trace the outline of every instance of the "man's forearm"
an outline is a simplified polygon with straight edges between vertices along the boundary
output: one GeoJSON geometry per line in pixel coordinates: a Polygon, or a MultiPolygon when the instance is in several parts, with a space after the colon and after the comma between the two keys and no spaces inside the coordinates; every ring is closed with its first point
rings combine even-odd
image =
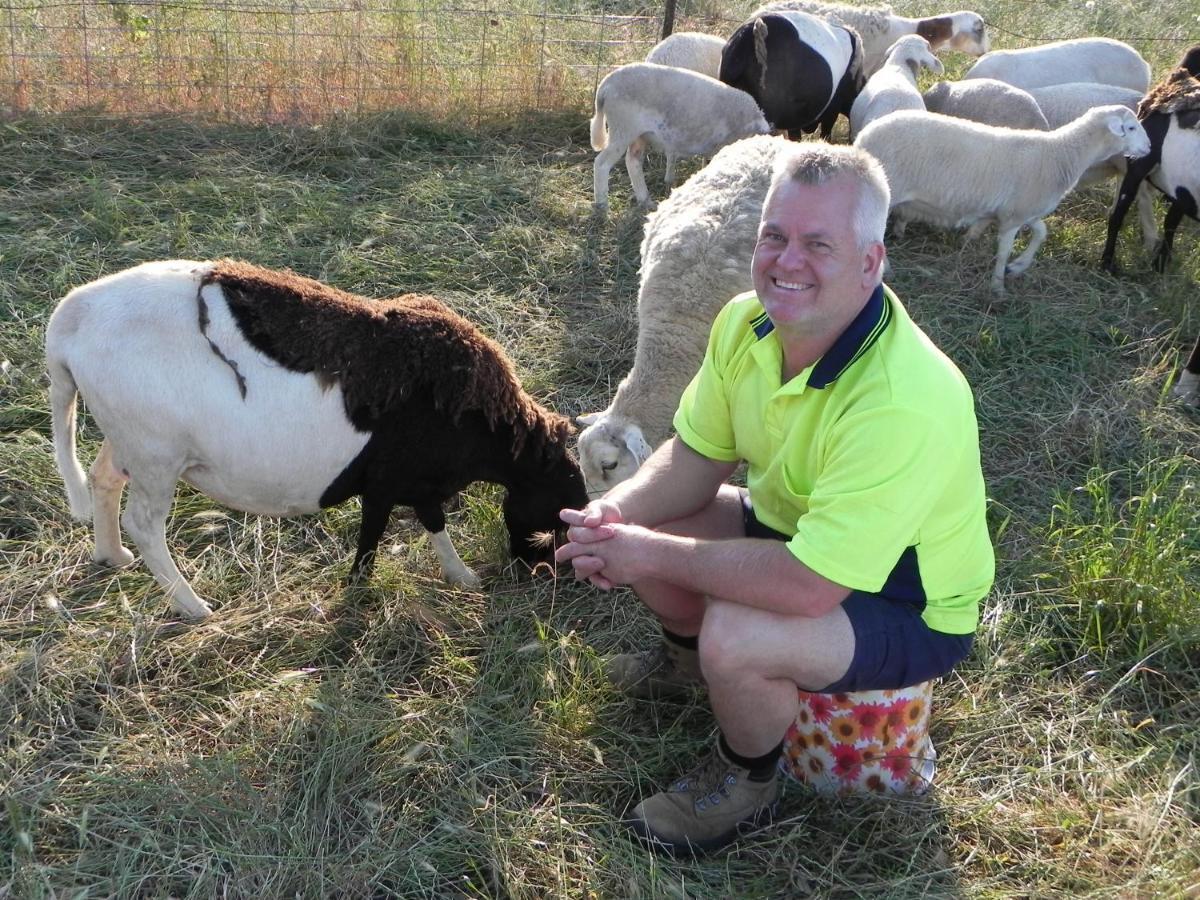
{"type": "Polygon", "coordinates": [[[779,541],[749,538],[716,541],[657,534],[649,549],[648,567],[654,571],[652,577],[713,597],[780,614],[819,617],[829,612],[849,595],[849,589],[825,578],[803,564],[779,541]]]}
{"type": "Polygon", "coordinates": [[[606,494],[604,498],[616,503],[626,523],[652,527],[695,513],[711,502],[719,487],[732,473],[736,465],[708,459],[690,448],[677,437],[673,437],[658,448],[647,462],[628,480],[618,485],[606,494]]]}

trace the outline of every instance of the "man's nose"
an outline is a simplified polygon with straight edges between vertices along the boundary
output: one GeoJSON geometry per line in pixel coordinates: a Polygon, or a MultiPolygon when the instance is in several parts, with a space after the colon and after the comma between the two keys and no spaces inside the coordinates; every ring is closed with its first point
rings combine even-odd
{"type": "Polygon", "coordinates": [[[790,240],[779,255],[777,261],[779,265],[790,268],[799,268],[803,266],[807,263],[807,255],[800,244],[790,240]]]}

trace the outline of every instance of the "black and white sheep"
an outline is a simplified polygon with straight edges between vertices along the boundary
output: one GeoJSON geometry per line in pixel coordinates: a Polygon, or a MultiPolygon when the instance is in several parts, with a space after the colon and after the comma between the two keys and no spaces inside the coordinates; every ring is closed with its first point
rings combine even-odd
{"type": "Polygon", "coordinates": [[[766,13],[740,26],[726,43],[722,56],[720,81],[749,93],[754,98],[773,127],[796,136],[820,128],[821,137],[828,139],[839,114],[849,115],[852,104],[865,83],[861,43],[852,30],[803,12],[787,10],[775,13],[766,13]]]}
{"type": "Polygon", "coordinates": [[[1062,128],[1046,132],[999,128],[928,112],[900,111],[868,125],[854,142],[881,161],[892,190],[892,215],[901,219],[917,218],[947,228],[970,227],[973,236],[995,221],[999,232],[991,288],[1003,294],[1005,274],[1018,275],[1027,270],[1048,232],[1042,218],[1052,212],[1089,167],[1118,153],[1137,157],[1149,151],[1149,140],[1133,113],[1121,105],[1098,108],[1062,128]],[[1033,231],[1027,248],[1017,259],[1008,261],[1017,232],[1027,224],[1033,231]]]}
{"type": "Polygon", "coordinates": [[[715,78],[719,75],[721,56],[725,43],[724,39],[716,36],[698,32],[676,32],[665,38],[653,47],[646,57],[645,62],[686,69],[715,78]]]}
{"type": "MultiPolygon", "coordinates": [[[[1115,252],[1117,239],[1128,208],[1146,181],[1165,194],[1169,202],[1163,225],[1163,234],[1153,264],[1156,270],[1163,271],[1171,253],[1175,233],[1184,215],[1197,220],[1200,197],[1200,45],[1195,45],[1186,52],[1179,66],[1173,70],[1145,97],[1138,109],[1138,117],[1148,134],[1151,147],[1149,154],[1130,162],[1108,221],[1107,235],[1100,265],[1108,271],[1116,271],[1115,252]]],[[[1199,338],[1174,389],[1176,396],[1200,406],[1200,342],[1199,338]]],[[[1142,225],[1148,248],[1154,242],[1153,221],[1142,225]]]]}
{"type": "Polygon", "coordinates": [[[993,51],[981,57],[965,75],[964,79],[993,78],[1026,90],[1047,85],[1074,82],[1096,82],[1124,87],[1144,92],[1149,88],[1151,73],[1149,65],[1134,48],[1120,41],[1107,38],[1091,37],[1054,42],[1027,48],[993,51]]]}
{"type": "Polygon", "coordinates": [[[599,151],[594,163],[594,197],[597,210],[607,209],[609,174],[623,153],[637,203],[648,206],[650,199],[642,165],[647,146],[666,153],[665,183],[673,186],[675,161],[679,156],[708,155],[734,140],[771,131],[753,96],[695,71],[647,63],[634,63],[617,68],[602,81],[595,96],[595,112],[590,123],[592,148],[599,151]]]}
{"type": "Polygon", "coordinates": [[[926,39],[933,50],[952,49],[978,56],[988,51],[989,43],[984,20],[980,14],[970,11],[960,11],[921,18],[913,18],[896,15],[890,7],[855,6],[811,0],[780,0],[761,7],[750,15],[750,20],[770,12],[793,10],[804,12],[853,29],[862,40],[864,74],[868,77],[881,67],[893,43],[906,35],[918,35],[926,39]]]}
{"type": "Polygon", "coordinates": [[[633,365],[606,410],[579,417],[579,423],[588,426],[579,436],[579,457],[590,494],[597,495],[629,478],[668,434],[680,396],[702,361],[712,322],[720,308],[733,296],[753,288],[750,266],[764,201],[777,155],[790,147],[786,138],[762,136],[739,141],[719,151],[707,165],[676,189],[647,220],[641,248],[641,264],[637,311],[637,342],[633,365]]]}
{"type": "Polygon", "coordinates": [[[75,289],[56,308],[47,327],[46,348],[56,457],[74,518],[94,521],[96,560],[120,566],[134,560],[119,537],[122,524],[178,614],[199,619],[212,612],[179,572],[166,546],[165,524],[179,478],[233,509],[276,516],[310,513],[361,495],[363,516],[351,574],[366,576],[394,504],[410,505],[429,532],[448,581],[475,587],[479,580],[461,561],[446,534],[442,503],[476,479],[505,485],[503,512],[513,555],[530,564],[550,558],[534,535],[557,530],[559,509],[585,502],[582,473],[568,451],[569,421],[538,406],[522,389],[502,348],[434,298],[411,295],[375,303],[296,275],[234,262],[159,261],[134,267],[75,289]],[[74,431],[76,396],[81,394],[106,438],[91,469],[91,495],[76,455],[74,431]],[[121,495],[128,481],[129,499],[119,520],[121,495]]]}
{"type": "Polygon", "coordinates": [[[902,109],[924,110],[925,106],[917,81],[920,68],[926,68],[940,75],[944,70],[942,64],[932,53],[929,43],[918,35],[908,35],[895,42],[889,52],[884,65],[871,75],[852,106],[850,114],[850,133],[852,137],[861,131],[870,122],[902,109]]]}

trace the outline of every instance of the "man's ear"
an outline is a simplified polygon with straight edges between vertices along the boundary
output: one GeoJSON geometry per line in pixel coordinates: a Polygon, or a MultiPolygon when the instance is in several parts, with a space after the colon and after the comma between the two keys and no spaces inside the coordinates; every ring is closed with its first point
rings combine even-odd
{"type": "Polygon", "coordinates": [[[864,255],[864,287],[872,287],[880,281],[887,258],[886,248],[882,242],[873,242],[869,247],[864,255]]]}

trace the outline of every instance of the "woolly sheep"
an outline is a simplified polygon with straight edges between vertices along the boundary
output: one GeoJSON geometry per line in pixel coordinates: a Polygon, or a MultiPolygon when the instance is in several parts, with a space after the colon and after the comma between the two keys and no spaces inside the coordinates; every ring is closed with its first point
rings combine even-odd
{"type": "Polygon", "coordinates": [[[989,41],[983,16],[971,11],[961,11],[922,18],[909,18],[895,14],[890,7],[863,7],[809,0],[782,0],[762,7],[750,15],[749,20],[777,10],[798,10],[854,29],[862,40],[864,74],[869,77],[883,65],[890,47],[904,35],[916,34],[926,39],[933,50],[952,49],[978,56],[988,51],[989,41]]]}
{"type": "Polygon", "coordinates": [[[676,32],[663,39],[648,53],[645,62],[691,70],[714,78],[718,77],[725,40],[717,36],[696,32],[676,32]]]}
{"type": "Polygon", "coordinates": [[[850,116],[850,132],[853,137],[867,124],[888,114],[903,109],[924,110],[924,103],[916,82],[919,71],[923,66],[939,75],[944,71],[942,64],[931,52],[929,43],[918,35],[908,35],[895,42],[889,52],[884,65],[869,79],[852,106],[850,116]]]}
{"type": "Polygon", "coordinates": [[[966,81],[940,81],[922,95],[926,109],[930,112],[966,119],[984,124],[1000,127],[1046,131],[1050,127],[1036,100],[1026,91],[995,79],[979,78],[966,81]]]}
{"type": "Polygon", "coordinates": [[[599,152],[594,163],[594,196],[597,210],[607,209],[609,172],[623,152],[637,203],[648,206],[650,200],[641,163],[648,144],[666,153],[666,186],[673,185],[675,159],[680,156],[710,154],[731,141],[772,130],[752,96],[697,72],[648,63],[636,63],[617,68],[602,81],[595,97],[595,114],[591,120],[591,146],[599,152]]]}
{"type": "Polygon", "coordinates": [[[522,389],[500,347],[435,299],[411,295],[374,303],[293,274],[226,260],[208,263],[175,260],[146,263],[72,290],[50,317],[45,340],[56,457],[74,518],[94,521],[95,559],[112,565],[128,565],[134,557],[121,543],[122,524],[178,614],[197,620],[212,612],[179,572],[165,542],[165,525],[178,479],[235,509],[278,517],[308,513],[362,496],[362,519],[351,577],[366,576],[394,504],[410,505],[431,536],[447,580],[476,587],[479,579],[461,561],[446,534],[442,502],[477,479],[499,483],[509,489],[502,508],[513,555],[530,564],[550,558],[547,549],[534,542],[538,532],[557,531],[559,508],[585,503],[583,475],[567,450],[570,422],[538,406],[522,389]],[[82,396],[106,437],[91,470],[91,496],[76,454],[74,434],[76,395],[82,396]],[[124,515],[117,520],[126,481],[131,489],[124,515]]]}
{"type": "Polygon", "coordinates": [[[942,227],[969,227],[976,234],[992,221],[998,222],[997,257],[990,285],[996,293],[1004,293],[1004,274],[1020,275],[1029,267],[1047,232],[1042,217],[1051,213],[1088,167],[1117,153],[1140,157],[1149,151],[1149,139],[1133,114],[1121,105],[1095,109],[1060,129],[1044,132],[998,128],[927,112],[901,111],[868,125],[854,142],[881,161],[891,187],[893,216],[919,218],[942,227]],[[1033,230],[1027,249],[1011,263],[1007,262],[1017,233],[1026,224],[1033,230]]]}
{"type": "Polygon", "coordinates": [[[993,51],[981,57],[965,75],[964,79],[987,77],[996,79],[1026,90],[1053,84],[1090,81],[1130,88],[1144,93],[1150,85],[1150,66],[1135,49],[1122,42],[1107,38],[1092,37],[1054,42],[1028,48],[993,51]]]}
{"type": "Polygon", "coordinates": [[[722,54],[720,80],[753,96],[774,128],[789,132],[793,137],[819,128],[821,137],[828,139],[838,116],[849,113],[852,103],[864,84],[861,42],[853,31],[845,27],[799,11],[784,10],[757,17],[739,27],[729,39],[722,54]]]}
{"type": "MultiPolygon", "coordinates": [[[[1115,245],[1128,206],[1148,181],[1165,194],[1169,201],[1164,223],[1162,240],[1154,259],[1154,269],[1164,271],[1170,255],[1176,230],[1184,215],[1198,219],[1200,194],[1200,45],[1195,45],[1186,52],[1180,64],[1158,83],[1139,105],[1138,115],[1149,136],[1151,150],[1147,155],[1130,163],[1109,218],[1106,241],[1101,262],[1102,268],[1115,273],[1115,245]]],[[[1174,389],[1174,395],[1185,401],[1200,406],[1200,342],[1198,338],[1174,389]]],[[[1153,244],[1153,221],[1142,226],[1148,249],[1153,244]]]]}
{"type": "Polygon", "coordinates": [[[739,141],[719,151],[708,165],[675,190],[647,220],[641,253],[637,343],[634,362],[605,411],[581,416],[578,423],[589,426],[579,436],[579,457],[590,495],[600,494],[631,476],[669,432],[680,396],[702,361],[711,324],[720,308],[733,296],[753,288],[750,265],[764,202],[776,156],[790,145],[785,138],[763,136],[739,141]]]}

